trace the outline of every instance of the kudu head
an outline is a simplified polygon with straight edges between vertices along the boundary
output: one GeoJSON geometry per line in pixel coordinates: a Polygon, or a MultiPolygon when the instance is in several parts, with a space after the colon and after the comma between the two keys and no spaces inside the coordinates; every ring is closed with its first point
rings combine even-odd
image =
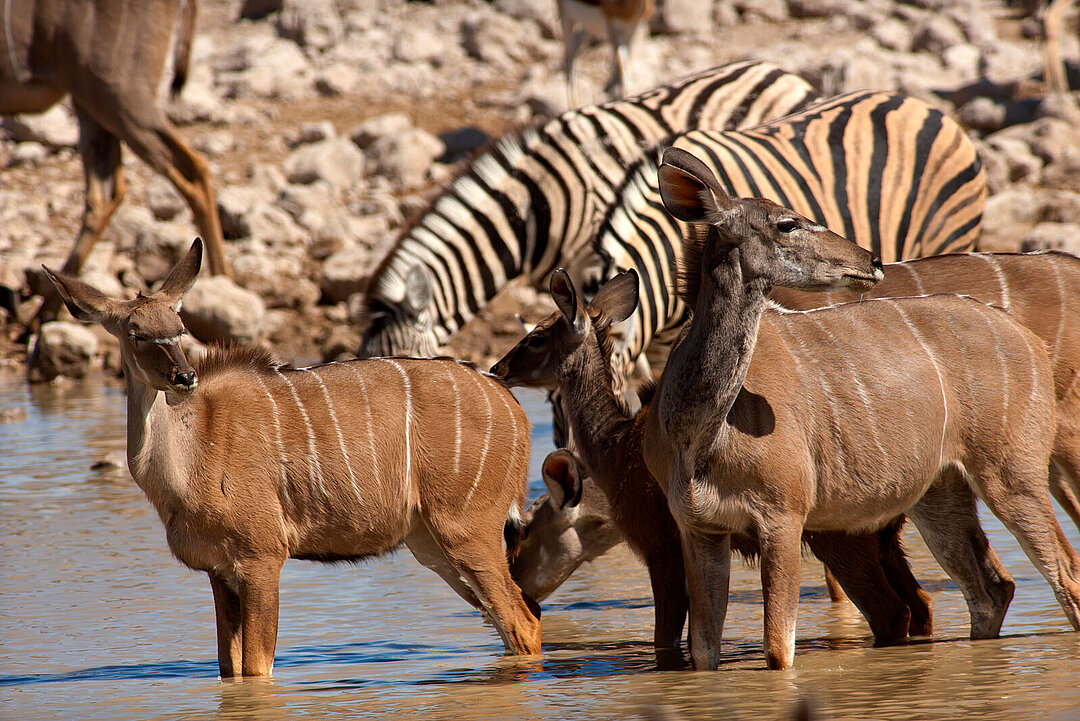
{"type": "Polygon", "coordinates": [[[372,288],[367,292],[357,324],[364,327],[360,351],[362,357],[400,356],[433,357],[439,354],[440,342],[435,329],[436,312],[431,277],[423,266],[413,265],[400,283],[390,284],[386,273],[379,288],[372,288]]]}
{"type": "Polygon", "coordinates": [[[612,324],[623,321],[633,313],[638,304],[638,275],[632,269],[619,274],[603,285],[588,305],[582,300],[565,270],[560,268],[552,274],[548,287],[558,310],[543,320],[498,362],[492,367],[491,372],[511,385],[556,389],[562,376],[561,370],[566,363],[574,362],[576,354],[588,338],[602,336],[612,324]]]}
{"type": "Polygon", "coordinates": [[[133,300],[126,301],[109,298],[95,288],[77,279],[58,274],[43,265],[43,270],[55,286],[72,315],[79,320],[98,323],[119,340],[125,371],[131,379],[157,391],[164,391],[174,400],[192,394],[198,385],[198,376],[186,357],[179,340],[187,332],[178,313],[183,298],[194,283],[201,265],[203,250],[202,239],[196,238],[187,255],[170,273],[156,293],[146,296],[140,294],[133,300]]]}
{"type": "Polygon", "coordinates": [[[675,218],[691,224],[692,229],[684,245],[688,271],[682,281],[692,287],[687,295],[694,297],[695,273],[709,272],[737,248],[739,265],[744,279],[759,279],[767,284],[821,291],[845,287],[863,293],[884,277],[880,260],[867,251],[815,222],[764,198],[742,199],[730,196],[703,161],[679,148],[667,148],[659,172],[659,186],[665,207],[675,218]]]}
{"type": "Polygon", "coordinates": [[[610,507],[603,491],[585,474],[584,467],[570,451],[559,448],[548,455],[543,463],[542,476],[548,492],[533,503],[525,518],[526,536],[517,555],[511,565],[511,572],[516,582],[529,597],[541,601],[553,592],[583,563],[598,558],[623,540],[611,518],[610,507]]]}

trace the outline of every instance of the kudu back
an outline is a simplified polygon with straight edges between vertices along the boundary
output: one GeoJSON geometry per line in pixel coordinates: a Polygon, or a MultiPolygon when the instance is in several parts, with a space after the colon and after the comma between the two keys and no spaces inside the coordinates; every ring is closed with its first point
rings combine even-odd
{"type": "Polygon", "coordinates": [[[830,231],[767,200],[730,198],[706,166],[686,151],[667,150],[659,179],[666,209],[694,227],[686,239],[681,293],[695,314],[662,375],[645,432],[645,460],[663,488],[681,530],[691,598],[692,657],[696,668],[716,668],[727,601],[730,533],[752,529],[759,536],[765,612],[765,650],[768,666],[781,669],[793,663],[800,538],[804,529],[862,531],[907,512],[940,564],[961,588],[969,606],[973,639],[998,635],[1015,586],[981,531],[975,501],[979,497],[1017,538],[1053,590],[1071,626],[1080,631],[1080,560],[1056,522],[1045,485],[1055,430],[1054,381],[1044,342],[1002,311],[968,298],[949,296],[873,300],[804,312],[771,311],[765,296],[772,284],[819,290],[845,286],[863,292],[881,278],[880,263],[830,231]]]}
{"type": "Polygon", "coordinates": [[[197,276],[203,249],[198,239],[158,292],[129,301],[111,300],[86,283],[45,270],[75,317],[100,323],[119,340],[128,396],[128,460],[130,472],[161,516],[172,553],[188,567],[208,573],[215,601],[219,664],[222,676],[267,675],[272,669],[277,627],[279,575],[286,558],[354,562],[406,544],[419,561],[438,573],[461,596],[491,619],[509,654],[537,654],[540,650],[540,620],[509,575],[508,560],[519,534],[530,449],[530,427],[524,411],[499,380],[452,359],[369,359],[298,368],[274,362],[263,350],[213,348],[195,368],[188,362],[180,343],[185,330],[176,309],[197,276]]]}
{"type": "MultiPolygon", "coordinates": [[[[606,337],[607,330],[636,310],[639,279],[634,271],[625,272],[604,285],[590,304],[583,303],[567,273],[559,269],[551,279],[551,293],[560,309],[542,321],[491,369],[508,383],[559,390],[578,454],[561,449],[548,456],[543,471],[550,493],[548,506],[534,506],[523,551],[512,568],[528,594],[547,595],[581,563],[609,549],[616,541],[610,530],[614,527],[649,570],[655,605],[654,644],[659,647],[678,646],[687,611],[686,583],[678,528],[659,484],[648,471],[643,454],[642,439],[651,404],[647,395],[639,412],[630,412],[616,393],[610,368],[611,343],[606,337]],[[606,505],[594,497],[593,483],[603,492],[606,505]]],[[[867,618],[879,644],[933,632],[929,597],[918,586],[898,544],[888,544],[896,529],[890,528],[884,542],[876,534],[808,533],[803,540],[834,570],[841,584],[867,618]]],[[[737,549],[745,556],[756,556],[759,547],[753,531],[738,536],[737,549]]]]}

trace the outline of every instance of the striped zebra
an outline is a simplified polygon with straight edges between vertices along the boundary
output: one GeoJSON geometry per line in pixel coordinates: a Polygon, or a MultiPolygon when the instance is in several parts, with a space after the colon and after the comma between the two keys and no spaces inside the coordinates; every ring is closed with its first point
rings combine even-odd
{"type": "MultiPolygon", "coordinates": [[[[973,144],[958,124],[921,100],[892,92],[860,91],[825,100],[787,117],[746,130],[722,132],[694,131],[680,136],[674,143],[704,161],[729,192],[738,197],[765,197],[817,221],[878,255],[885,262],[972,249],[979,229],[986,188],[985,175],[973,144]]],[[[661,369],[669,346],[689,314],[675,292],[683,225],[666,212],[659,194],[655,166],[645,165],[627,182],[621,202],[613,206],[598,235],[595,250],[603,260],[602,278],[633,267],[640,277],[640,309],[619,335],[613,363],[617,375],[661,369]]],[[[580,286],[590,298],[599,285],[594,281],[580,286]]],[[[578,283],[578,270],[571,265],[566,268],[578,283]]]]}
{"type": "Polygon", "coordinates": [[[579,269],[600,267],[590,248],[600,224],[637,166],[653,157],[679,133],[698,128],[722,129],[753,126],[804,107],[818,98],[814,90],[802,79],[765,63],[738,62],[704,71],[632,98],[570,111],[542,126],[503,138],[469,165],[414,223],[405,228],[372,275],[356,321],[366,327],[360,355],[433,355],[508,283],[519,277],[541,289],[549,272],[571,262],[579,269]]]}

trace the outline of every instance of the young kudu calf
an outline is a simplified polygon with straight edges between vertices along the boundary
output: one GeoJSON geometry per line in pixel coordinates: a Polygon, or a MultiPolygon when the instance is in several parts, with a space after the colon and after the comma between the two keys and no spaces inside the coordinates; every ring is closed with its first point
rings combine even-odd
{"type": "MultiPolygon", "coordinates": [[[[639,281],[635,271],[626,271],[604,285],[588,306],[580,298],[566,272],[560,269],[553,274],[549,288],[559,310],[541,322],[491,369],[509,384],[559,390],[578,453],[606,498],[612,524],[648,567],[654,596],[656,620],[654,642],[657,647],[678,646],[689,603],[679,531],[660,486],[650,474],[643,457],[642,438],[651,401],[646,395],[641,410],[631,414],[614,390],[610,362],[611,344],[607,334],[611,324],[625,320],[637,307],[639,281]]],[[[866,616],[878,642],[885,643],[931,632],[929,599],[919,588],[897,545],[899,559],[883,558],[877,534],[825,533],[807,534],[804,540],[816,554],[832,567],[842,586],[866,616]]],[[[554,523],[542,531],[535,517],[530,519],[529,552],[515,566],[516,580],[543,596],[564,580],[590,554],[598,555],[615,543],[602,527],[579,527],[570,519],[564,536],[554,523]],[[528,562],[536,562],[541,568],[527,569],[528,562]]],[[[577,506],[583,490],[582,473],[573,454],[558,450],[545,461],[544,476],[559,507],[577,506]]],[[[736,547],[745,555],[757,555],[757,542],[750,528],[751,533],[738,536],[736,547]]],[[[551,507],[547,519],[561,520],[551,507]]]]}
{"type": "Polygon", "coordinates": [[[1000,310],[957,296],[873,300],[806,312],[767,312],[766,293],[773,284],[816,290],[842,286],[865,291],[882,277],[879,262],[843,238],[769,201],[730,198],[705,165],[684,150],[668,149],[659,175],[667,210],[689,224],[681,291],[694,317],[671,355],[646,422],[644,453],[649,468],[662,486],[681,531],[690,592],[691,652],[695,668],[717,668],[727,603],[731,532],[754,531],[760,541],[765,620],[764,645],[769,668],[785,668],[793,664],[801,533],[810,530],[869,530],[906,511],[943,567],[960,587],[970,608],[972,639],[997,636],[1015,586],[989,546],[977,518],[976,495],[1001,519],[1051,586],[1073,629],[1080,630],[1080,560],[1056,522],[1045,485],[1055,431],[1053,374],[1043,342],[1000,310]]]}
{"type": "Polygon", "coordinates": [[[353,562],[389,551],[404,542],[420,562],[437,572],[456,592],[490,617],[510,654],[539,654],[541,624],[511,577],[508,566],[525,496],[530,447],[528,418],[511,394],[498,380],[453,360],[369,359],[300,368],[274,363],[265,352],[251,349],[217,349],[196,369],[189,364],[179,343],[185,330],[176,309],[198,274],[203,247],[197,238],[186,258],[172,271],[159,292],[129,301],[111,300],[86,283],[45,270],[75,317],[100,323],[119,340],[128,396],[128,464],[132,475],[162,517],[172,554],[192,569],[207,571],[215,599],[219,665],[222,676],[271,674],[277,629],[279,575],[286,558],[353,562]]]}

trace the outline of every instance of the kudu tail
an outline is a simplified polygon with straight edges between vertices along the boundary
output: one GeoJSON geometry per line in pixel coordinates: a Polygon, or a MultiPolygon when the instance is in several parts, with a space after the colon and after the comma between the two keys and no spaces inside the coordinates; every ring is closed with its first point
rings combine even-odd
{"type": "Polygon", "coordinates": [[[191,52],[195,29],[197,10],[197,0],[183,0],[179,32],[174,46],[173,69],[173,77],[170,87],[170,93],[174,98],[180,93],[187,81],[190,62],[191,52]]]}
{"type": "Polygon", "coordinates": [[[508,563],[513,561],[521,549],[525,536],[526,526],[521,516],[520,510],[516,502],[511,504],[504,526],[503,533],[507,559],[508,563]]]}

